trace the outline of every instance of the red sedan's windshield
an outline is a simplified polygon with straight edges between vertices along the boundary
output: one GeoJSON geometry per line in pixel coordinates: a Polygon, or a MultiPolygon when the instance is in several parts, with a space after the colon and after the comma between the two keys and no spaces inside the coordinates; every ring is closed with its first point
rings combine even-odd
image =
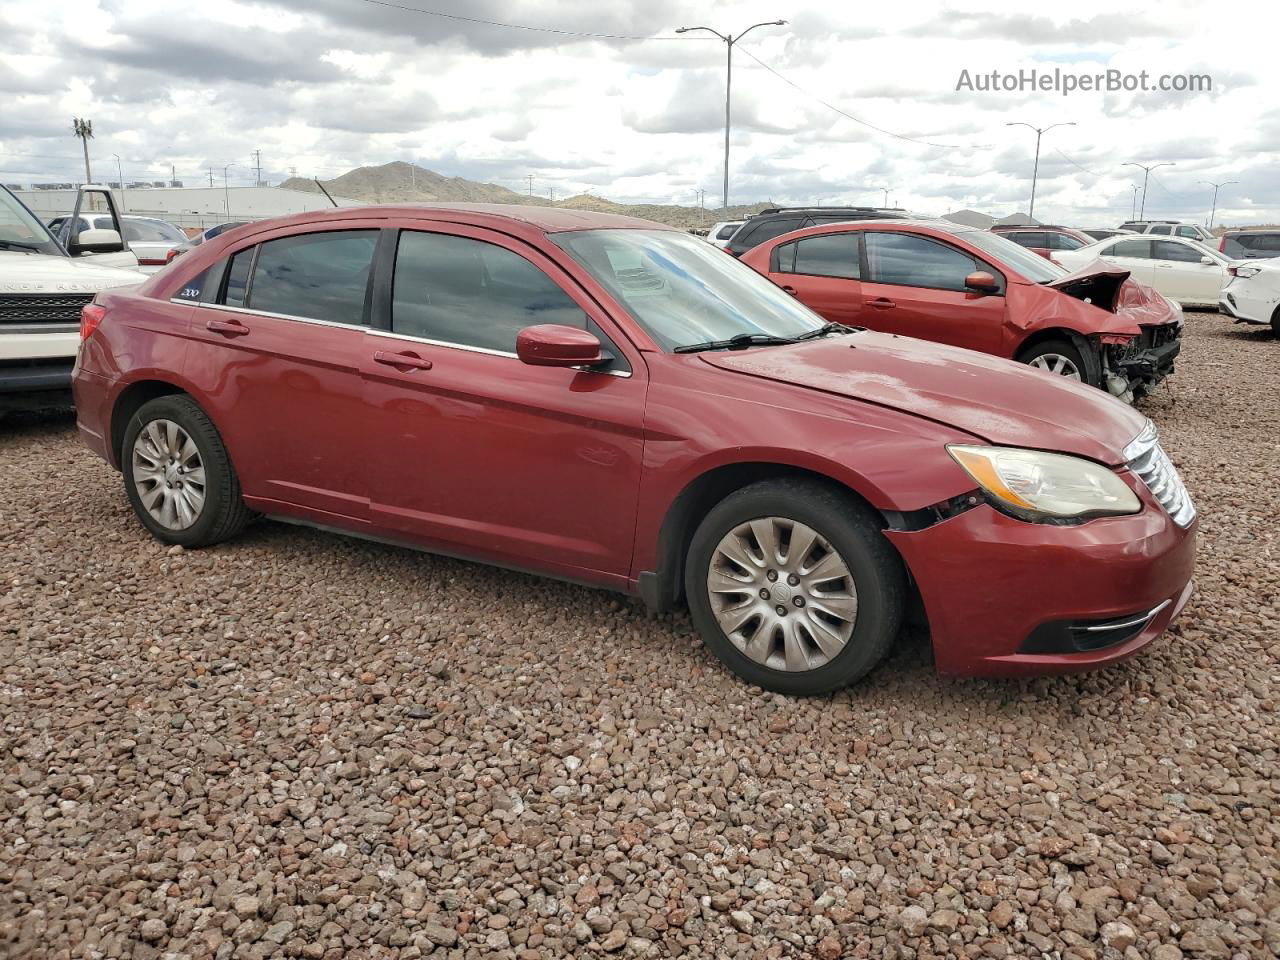
{"type": "Polygon", "coordinates": [[[999,264],[1013,270],[1027,280],[1038,283],[1047,283],[1066,275],[1067,271],[1032,251],[1000,235],[983,230],[970,230],[955,235],[989,256],[999,264]]]}
{"type": "Polygon", "coordinates": [[[580,231],[552,235],[552,239],[593,275],[650,335],[667,349],[748,335],[794,337],[822,327],[823,319],[745,264],[697,238],[673,231],[624,229],[580,231]]]}

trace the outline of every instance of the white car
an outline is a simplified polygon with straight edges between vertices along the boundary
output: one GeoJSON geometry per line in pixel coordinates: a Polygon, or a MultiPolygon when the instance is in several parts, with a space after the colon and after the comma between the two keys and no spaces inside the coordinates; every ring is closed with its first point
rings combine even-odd
{"type": "Polygon", "coordinates": [[[1209,231],[1197,224],[1192,224],[1176,222],[1167,222],[1163,223],[1150,223],[1140,232],[1145,234],[1167,236],[1173,236],[1200,241],[1207,244],[1216,242],[1216,238],[1209,231]]]}
{"type": "MultiPolygon", "coordinates": [[[[167,221],[157,218],[127,215],[121,215],[120,222],[127,245],[136,257],[139,267],[144,274],[155,273],[168,262],[170,252],[189,240],[184,232],[167,221]]],[[[113,229],[110,214],[82,214],[77,219],[76,236],[88,229],[113,229]]],[[[59,217],[49,222],[49,227],[56,235],[60,234],[67,217],[59,217]]]]}
{"type": "MultiPolygon", "coordinates": [[[[81,309],[92,301],[97,291],[140,283],[145,278],[138,270],[122,269],[70,256],[42,224],[18,199],[0,186],[0,411],[47,406],[53,399],[69,397],[70,378],[80,344],[79,329],[81,309]]],[[[106,254],[123,249],[117,231],[96,229],[82,234],[77,249],[106,254]]]]}
{"type": "Polygon", "coordinates": [[[1146,235],[1112,237],[1071,251],[1051,251],[1050,259],[1072,272],[1098,259],[1110,265],[1128,270],[1132,277],[1185,307],[1216,308],[1219,302],[1219,294],[1227,277],[1227,269],[1234,263],[1219,252],[1196,241],[1180,237],[1158,237],[1146,235]]]}
{"type": "Polygon", "coordinates": [[[706,238],[709,243],[721,249],[725,248],[738,228],[746,221],[742,220],[734,220],[732,221],[724,221],[715,223],[709,230],[706,238]]]}
{"type": "Polygon", "coordinates": [[[1219,310],[1240,322],[1255,324],[1270,324],[1277,337],[1280,337],[1280,258],[1265,260],[1255,260],[1236,264],[1229,268],[1227,280],[1220,293],[1219,310]]]}

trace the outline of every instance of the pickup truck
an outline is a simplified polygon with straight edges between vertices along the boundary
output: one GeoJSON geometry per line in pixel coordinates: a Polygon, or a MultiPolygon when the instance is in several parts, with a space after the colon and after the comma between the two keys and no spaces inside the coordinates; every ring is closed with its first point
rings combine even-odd
{"type": "Polygon", "coordinates": [[[120,232],[118,212],[107,188],[89,185],[81,189],[75,209],[108,210],[117,228],[85,230],[65,248],[20,200],[0,185],[0,412],[60,405],[69,402],[70,379],[79,346],[80,311],[99,291],[136,284],[145,279],[120,232]]]}

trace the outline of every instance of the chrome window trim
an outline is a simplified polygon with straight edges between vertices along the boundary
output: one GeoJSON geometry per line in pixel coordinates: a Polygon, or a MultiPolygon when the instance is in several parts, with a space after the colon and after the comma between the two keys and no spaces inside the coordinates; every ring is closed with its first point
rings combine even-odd
{"type": "Polygon", "coordinates": [[[224,304],[208,303],[192,300],[186,300],[178,298],[170,298],[171,303],[216,310],[231,313],[295,321],[317,325],[373,332],[367,324],[352,324],[293,315],[229,306],[224,304]]]}
{"type": "MultiPolygon", "coordinates": [[[[443,341],[380,329],[368,329],[369,333],[376,336],[407,341],[466,352],[495,356],[519,360],[518,354],[510,352],[443,341]]],[[[632,375],[630,371],[597,370],[584,365],[567,368],[583,372],[587,372],[629,379],[632,375]]]]}

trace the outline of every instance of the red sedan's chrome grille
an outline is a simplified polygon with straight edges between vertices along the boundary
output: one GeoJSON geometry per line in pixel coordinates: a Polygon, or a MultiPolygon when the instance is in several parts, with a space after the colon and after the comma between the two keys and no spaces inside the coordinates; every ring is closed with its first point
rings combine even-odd
{"type": "Polygon", "coordinates": [[[95,293],[90,292],[81,294],[0,294],[0,327],[7,326],[39,324],[73,324],[78,325],[82,308],[93,300],[95,293]]]}
{"type": "Polygon", "coordinates": [[[1196,509],[1176,468],[1161,447],[1156,427],[1149,421],[1147,426],[1123,451],[1128,465],[1144,482],[1155,497],[1179,526],[1188,527],[1196,516],[1196,509]]]}

